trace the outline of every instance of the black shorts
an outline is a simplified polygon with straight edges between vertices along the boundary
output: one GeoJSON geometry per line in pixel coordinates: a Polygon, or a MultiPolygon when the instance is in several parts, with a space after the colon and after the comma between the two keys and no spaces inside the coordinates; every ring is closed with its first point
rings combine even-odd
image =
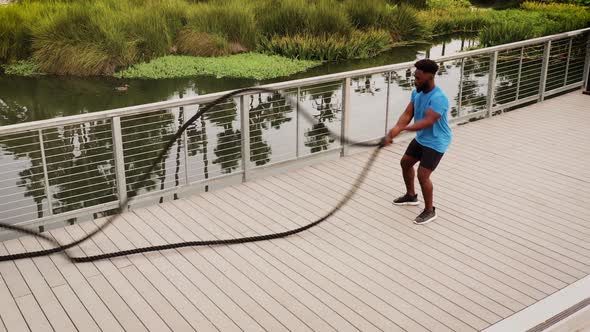
{"type": "Polygon", "coordinates": [[[437,151],[431,148],[419,144],[414,138],[407,148],[405,154],[416,159],[420,161],[420,166],[434,171],[442,158],[444,154],[437,151]]]}

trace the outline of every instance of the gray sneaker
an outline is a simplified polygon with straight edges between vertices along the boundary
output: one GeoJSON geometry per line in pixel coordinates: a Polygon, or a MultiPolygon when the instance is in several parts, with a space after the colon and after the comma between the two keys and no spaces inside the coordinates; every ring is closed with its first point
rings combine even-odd
{"type": "Polygon", "coordinates": [[[436,211],[434,207],[432,211],[427,211],[425,210],[419,215],[415,218],[414,223],[419,225],[423,225],[428,223],[436,219],[437,217],[436,211]]]}
{"type": "Polygon", "coordinates": [[[401,206],[408,205],[418,205],[419,203],[418,199],[417,198],[418,195],[417,194],[412,196],[406,193],[405,195],[397,198],[393,201],[393,204],[401,206]]]}

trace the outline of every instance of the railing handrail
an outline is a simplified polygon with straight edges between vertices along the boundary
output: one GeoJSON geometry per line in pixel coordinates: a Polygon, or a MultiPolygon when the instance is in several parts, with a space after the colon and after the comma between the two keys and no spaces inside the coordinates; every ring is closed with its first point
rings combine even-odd
{"type": "MultiPolygon", "coordinates": [[[[0,127],[0,135],[4,135],[71,124],[108,119],[120,116],[128,116],[150,111],[172,108],[209,102],[234,90],[229,90],[204,95],[139,105],[102,111],[53,119],[42,120],[0,127]]],[[[280,90],[323,83],[343,79],[403,69],[413,66],[414,61],[369,68],[313,77],[269,84],[260,86],[269,89],[280,90]]],[[[588,32],[590,28],[576,30],[547,36],[506,44],[475,50],[462,52],[452,55],[435,58],[439,62],[450,61],[462,58],[493,53],[494,52],[537,44],[554,40],[576,36],[588,32]]]]}

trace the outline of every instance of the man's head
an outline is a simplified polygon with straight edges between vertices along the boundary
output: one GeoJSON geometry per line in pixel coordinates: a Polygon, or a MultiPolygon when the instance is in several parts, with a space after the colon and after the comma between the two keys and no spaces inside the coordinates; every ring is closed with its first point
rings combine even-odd
{"type": "Polygon", "coordinates": [[[414,75],[415,79],[415,84],[417,92],[428,91],[434,86],[434,76],[440,67],[433,61],[429,59],[422,59],[415,63],[416,70],[414,75]]]}

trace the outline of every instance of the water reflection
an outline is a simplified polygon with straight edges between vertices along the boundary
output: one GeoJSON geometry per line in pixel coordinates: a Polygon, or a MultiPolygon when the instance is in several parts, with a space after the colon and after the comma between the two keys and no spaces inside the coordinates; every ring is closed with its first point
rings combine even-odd
{"type": "MultiPolygon", "coordinates": [[[[147,181],[142,184],[141,179],[143,175],[150,167],[156,159],[163,148],[167,140],[169,140],[176,128],[174,121],[174,115],[164,109],[163,111],[153,112],[148,115],[140,114],[126,117],[121,119],[121,128],[123,140],[123,148],[125,152],[125,173],[127,184],[126,188],[128,197],[133,197],[146,191],[150,191],[155,189],[159,181],[160,189],[164,189],[167,169],[166,164],[169,152],[165,157],[164,161],[156,165],[147,181]]],[[[171,151],[175,151],[174,146],[171,151]]]]}
{"type": "Polygon", "coordinates": [[[317,114],[313,114],[313,117],[316,121],[311,128],[306,129],[305,134],[305,141],[304,145],[309,148],[310,148],[309,153],[316,153],[327,149],[335,140],[329,133],[327,123],[333,123],[339,120],[336,115],[341,112],[341,105],[338,101],[338,97],[335,90],[331,91],[326,91],[310,96],[313,104],[313,109],[317,111],[317,114]]]}
{"type": "MultiPolygon", "coordinates": [[[[241,157],[241,149],[240,147],[241,133],[239,129],[234,129],[234,126],[240,127],[237,123],[237,115],[238,111],[236,103],[231,99],[220,105],[212,107],[209,112],[205,113],[204,118],[214,125],[221,129],[217,133],[217,145],[214,149],[216,159],[213,160],[213,164],[219,165],[223,174],[229,174],[239,167],[239,161],[241,157]]],[[[207,145],[207,142],[202,143],[207,145]]]]}
{"type": "Polygon", "coordinates": [[[0,218],[4,219],[15,216],[23,216],[18,220],[33,218],[35,217],[39,218],[44,216],[45,210],[42,204],[46,198],[44,176],[39,148],[39,143],[38,136],[34,133],[23,135],[12,135],[3,137],[0,146],[2,154],[0,158],[2,169],[0,196],[2,196],[2,201],[0,218]],[[20,197],[30,197],[32,201],[26,200],[24,202],[20,201],[20,197]],[[10,188],[16,184],[17,190],[10,188]],[[14,172],[5,172],[9,170],[14,170],[14,172]]]}
{"type": "Polygon", "coordinates": [[[18,222],[31,219],[34,213],[38,219],[47,215],[61,213],[116,200],[114,177],[114,164],[112,158],[112,147],[111,126],[108,120],[43,130],[41,136],[43,140],[42,146],[45,154],[45,166],[42,161],[40,137],[37,131],[23,134],[5,136],[0,139],[1,152],[0,165],[4,170],[0,190],[4,199],[11,206],[0,210],[0,221],[18,222]],[[14,184],[18,188],[22,188],[22,197],[30,197],[32,201],[18,200],[18,192],[8,194],[14,184]],[[18,169],[18,178],[10,171],[18,169]],[[47,176],[47,183],[44,176],[44,165],[47,176]],[[17,159],[26,163],[14,163],[17,159]],[[51,199],[52,205],[49,204],[48,195],[51,199]]]}
{"type": "Polygon", "coordinates": [[[91,124],[81,124],[43,131],[44,144],[49,180],[50,192],[52,196],[52,209],[54,214],[60,213],[100,204],[111,201],[116,200],[114,172],[114,164],[112,160],[112,140],[110,128],[110,121],[96,121],[91,124]]]}
{"type": "MultiPolygon", "coordinates": [[[[270,143],[265,138],[263,133],[271,129],[278,130],[286,123],[291,122],[293,109],[286,98],[279,93],[267,94],[250,95],[248,104],[250,145],[250,162],[257,166],[265,165],[271,161],[270,156],[273,150],[270,143]]],[[[277,145],[283,143],[277,141],[277,145]]]]}

